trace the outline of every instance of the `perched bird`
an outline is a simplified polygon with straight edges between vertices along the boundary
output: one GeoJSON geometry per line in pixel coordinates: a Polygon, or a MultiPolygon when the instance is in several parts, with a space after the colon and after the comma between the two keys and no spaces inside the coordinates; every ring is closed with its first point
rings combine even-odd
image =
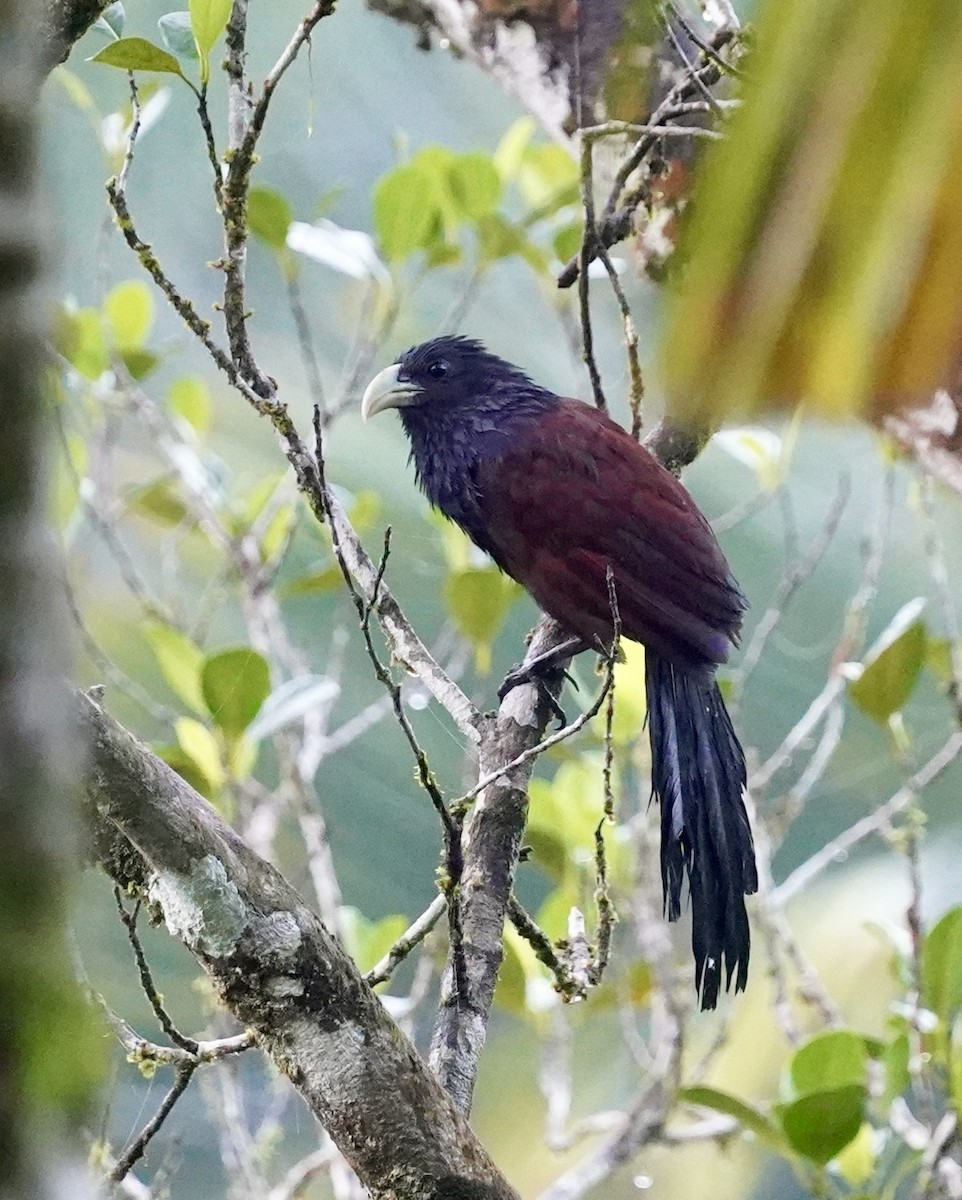
{"type": "Polygon", "coordinates": [[[721,980],[740,991],[746,984],[750,939],[744,896],[758,888],[752,840],[744,802],[746,763],[714,676],[736,642],[746,603],[711,529],[685,488],[624,430],[595,408],[554,394],[474,340],[446,335],[412,348],[371,380],[362,400],[363,419],[396,407],[410,442],[417,480],[431,504],[453,521],[508,574],[523,585],[545,611],[594,649],[611,647],[614,625],[609,578],[613,584],[622,635],[644,644],[653,791],[661,806],[661,867],[666,915],[673,921],[680,915],[683,879],[687,874],[691,899],[696,984],[703,1008],[715,1007],[721,980]]]}

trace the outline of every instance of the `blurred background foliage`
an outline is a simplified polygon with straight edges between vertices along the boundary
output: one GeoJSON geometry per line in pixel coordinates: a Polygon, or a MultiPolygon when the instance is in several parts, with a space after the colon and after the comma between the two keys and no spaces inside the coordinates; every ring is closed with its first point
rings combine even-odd
{"type": "MultiPolygon", "coordinates": [[[[260,806],[285,773],[284,736],[310,712],[321,721],[322,760],[315,780],[345,906],[340,927],[365,970],[435,895],[437,825],[366,659],[325,531],[306,512],[268,430],[213,371],[111,227],[102,182],[120,168],[132,112],[123,66],[139,53],[163,73],[141,76],[141,129],[127,193],[139,232],[202,314],[215,318],[221,233],[192,94],[175,69],[198,81],[209,67],[211,111],[224,111],[217,47],[193,45],[181,16],[146,0],[88,37],[46,86],[44,169],[53,198],[57,371],[50,373],[58,430],[51,508],[65,545],[81,681],[106,684],[110,711],[154,746],[310,894],[298,802],[260,806]],[[294,651],[280,656],[258,600],[268,591],[294,651]],[[151,39],[171,61],[119,42],[118,36],[151,39]]],[[[579,162],[482,72],[443,53],[423,53],[408,29],[347,3],[323,25],[275,98],[251,190],[249,286],[255,351],[303,431],[318,397],[328,420],[328,471],[375,556],[388,523],[394,531],[387,578],[413,623],[485,709],[535,617],[534,605],[456,533],[429,516],[408,469],[401,431],[388,421],[361,429],[355,402],[368,377],[408,345],[448,328],[473,334],[559,392],[590,398],[579,346],[577,298],[555,282],[583,239],[579,162]]],[[[747,103],[701,177],[706,197],[683,234],[684,286],[669,294],[655,281],[651,229],[612,251],[639,336],[649,425],[661,409],[661,362],[674,400],[740,414],[808,398],[819,411],[845,414],[937,382],[957,323],[957,263],[939,229],[959,235],[957,156],[962,22],[953,5],[848,2],[769,1],[747,103]],[[793,201],[812,215],[793,273],[761,272],[752,256],[780,262],[793,201]],[[910,177],[904,174],[909,125],[893,86],[932,127],[910,177]],[[822,119],[830,85],[842,78],[847,124],[822,119]],[[884,358],[898,339],[922,348],[916,357],[884,358]],[[860,130],[877,144],[876,159],[861,158],[860,130]],[[932,303],[914,303],[922,280],[932,286],[932,303]],[[868,32],[879,42],[871,62],[861,52],[868,32]],[[938,333],[908,327],[937,314],[938,333]],[[805,146],[825,171],[808,177],[805,146]],[[893,296],[888,326],[872,316],[893,296]],[[891,205],[872,207],[882,179],[891,205]]],[[[947,693],[957,655],[933,563],[962,578],[958,501],[921,480],[869,426],[771,418],[718,435],[685,475],[750,599],[745,656],[723,680],[774,830],[776,883],[896,792],[945,740],[956,717],[947,693]],[[780,774],[771,757],[834,676],[837,738],[816,776],[804,774],[823,737],[815,723],[780,774]]],[[[686,1196],[710,1176],[713,1196],[902,1195],[923,1154],[907,1104],[901,1129],[890,1115],[925,1057],[949,1110],[962,1101],[956,1019],[962,987],[957,765],[925,789],[921,815],[846,855],[790,902],[791,927],[820,974],[841,1028],[824,1033],[820,1013],[793,1002],[802,1048],[787,1043],[775,1009],[761,930],[747,995],[724,1001],[731,1018],[717,1047],[718,1016],[692,1016],[687,1035],[692,1064],[712,1049],[708,1073],[689,1084],[689,1101],[735,1118],[752,1136],[651,1147],[597,1189],[597,1196],[686,1196]],[[927,937],[917,950],[926,1030],[910,1005],[913,953],[905,918],[917,850],[927,937]]],[[[587,1003],[560,1011],[548,977],[527,943],[512,932],[473,1118],[479,1134],[523,1195],[534,1195],[580,1156],[581,1146],[547,1149],[539,1071],[570,1061],[573,1120],[624,1105],[640,1085],[652,979],[643,950],[621,938],[610,976],[587,1003]]],[[[208,1108],[242,1108],[266,1179],[317,1143],[315,1129],[287,1088],[253,1060],[228,1063],[180,1103],[147,1159],[159,1191],[186,1197],[224,1193],[231,1134],[210,1132],[208,1108]]],[[[518,892],[552,937],[564,937],[570,905],[592,906],[594,830],[603,807],[601,727],[543,759],[531,793],[530,860],[521,867],[518,892]]],[[[608,848],[613,893],[631,895],[647,798],[641,656],[619,667],[614,765],[624,805],[608,848]]],[[[105,881],[90,875],[77,905],[77,932],[91,980],[135,1026],[151,1021],[105,881]]],[[[656,17],[638,0],[595,90],[614,117],[633,122],[645,115],[656,17]]],[[[185,953],[164,934],[144,929],[145,948],[173,1013],[187,1028],[218,1021],[185,953]]],[[[449,797],[471,785],[468,749],[415,682],[405,697],[433,768],[449,797]]],[[[613,411],[626,420],[629,379],[619,307],[603,279],[591,275],[595,352],[613,411]]],[[[116,1058],[102,1135],[116,1146],[157,1106],[162,1085],[116,1058]]],[[[262,77],[302,13],[293,0],[251,7],[250,72],[262,77]]],[[[576,662],[565,706],[587,705],[598,684],[589,661],[576,662]]],[[[616,172],[617,154],[602,147],[594,160],[599,198],[616,172]]],[[[431,1004],[408,1016],[423,1047],[431,1004]]],[[[671,939],[685,956],[684,922],[671,939]]]]}

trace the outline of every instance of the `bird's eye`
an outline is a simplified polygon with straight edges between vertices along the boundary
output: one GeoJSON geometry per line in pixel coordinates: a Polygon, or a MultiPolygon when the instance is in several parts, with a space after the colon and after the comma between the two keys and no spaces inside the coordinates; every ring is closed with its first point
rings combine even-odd
{"type": "Polygon", "coordinates": [[[440,379],[445,377],[448,373],[450,369],[448,363],[442,360],[431,362],[427,369],[427,374],[434,379],[440,379]]]}

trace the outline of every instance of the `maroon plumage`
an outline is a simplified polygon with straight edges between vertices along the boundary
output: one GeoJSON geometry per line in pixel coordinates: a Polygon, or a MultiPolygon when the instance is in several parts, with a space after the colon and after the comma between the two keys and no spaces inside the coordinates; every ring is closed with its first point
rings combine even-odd
{"type": "Polygon", "coordinates": [[[726,563],[711,529],[687,492],[657,461],[619,426],[598,411],[572,399],[562,401],[518,433],[501,455],[483,460],[476,473],[482,513],[493,555],[506,571],[525,586],[544,609],[591,645],[611,643],[612,621],[606,570],[612,569],[623,634],[683,667],[710,672],[724,660],[741,623],[744,601],[732,583],[726,563]]]}
{"type": "Polygon", "coordinates": [[[711,529],[685,488],[619,426],[594,409],[536,386],[525,374],[466,338],[439,338],[409,351],[371,382],[361,407],[366,417],[386,407],[399,407],[419,481],[431,502],[456,522],[551,614],[591,647],[609,646],[614,632],[607,573],[611,570],[623,635],[645,645],[653,789],[662,809],[662,874],[668,917],[678,917],[685,874],[691,890],[696,981],[703,1007],[714,1007],[721,979],[745,987],[750,937],[743,896],[757,887],[751,834],[744,805],[745,760],[713,676],[737,638],[746,603],[711,529]]]}

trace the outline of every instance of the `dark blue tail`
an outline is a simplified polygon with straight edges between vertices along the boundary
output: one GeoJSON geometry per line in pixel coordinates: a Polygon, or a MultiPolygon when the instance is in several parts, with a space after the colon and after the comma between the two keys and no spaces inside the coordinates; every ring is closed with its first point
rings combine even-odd
{"type": "Polygon", "coordinates": [[[736,991],[746,985],[751,935],[743,896],[758,889],[752,837],[744,801],[746,770],[744,756],[715,680],[687,672],[646,650],[646,677],[652,762],[652,787],[661,807],[661,863],[665,909],[670,921],[680,916],[683,877],[687,874],[691,898],[696,984],[703,1009],[715,1008],[723,969],[727,989],[734,978],[736,991]]]}

